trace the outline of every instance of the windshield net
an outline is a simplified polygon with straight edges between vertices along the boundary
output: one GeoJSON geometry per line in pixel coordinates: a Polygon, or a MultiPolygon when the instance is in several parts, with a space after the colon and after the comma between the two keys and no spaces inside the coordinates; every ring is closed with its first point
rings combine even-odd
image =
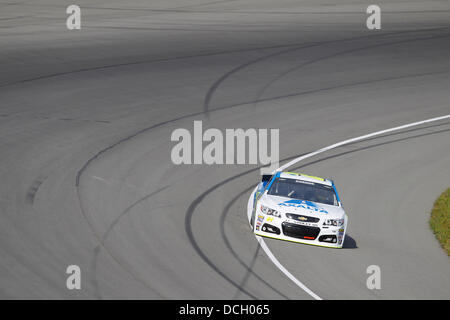
{"type": "Polygon", "coordinates": [[[331,186],[293,179],[280,178],[276,178],[269,190],[268,193],[270,195],[280,196],[309,201],[321,203],[331,205],[338,205],[338,204],[334,190],[331,186]]]}

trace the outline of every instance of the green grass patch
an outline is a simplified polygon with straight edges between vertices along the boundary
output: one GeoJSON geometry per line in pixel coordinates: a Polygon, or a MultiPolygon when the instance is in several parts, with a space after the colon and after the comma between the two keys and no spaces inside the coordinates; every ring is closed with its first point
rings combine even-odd
{"type": "Polygon", "coordinates": [[[450,257],[450,188],[440,195],[440,196],[435,202],[431,214],[430,225],[436,237],[446,252],[450,257]]]}

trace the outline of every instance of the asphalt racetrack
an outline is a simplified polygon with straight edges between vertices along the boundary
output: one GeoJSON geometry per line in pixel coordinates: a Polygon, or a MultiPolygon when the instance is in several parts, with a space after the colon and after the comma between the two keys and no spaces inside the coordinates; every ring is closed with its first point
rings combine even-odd
{"type": "MultiPolygon", "coordinates": [[[[0,1],[0,299],[313,299],[274,265],[251,231],[247,219],[247,200],[260,178],[259,165],[173,165],[171,133],[178,128],[192,130],[194,120],[202,120],[204,128],[279,128],[280,137],[280,164],[334,143],[393,127],[450,114],[450,1],[378,1],[382,11],[382,30],[368,30],[366,8],[372,1],[312,0],[184,0],[76,1],[82,10],[80,31],[66,29],[66,8],[72,1],[41,0],[27,1],[0,1]],[[66,267],[75,264],[81,268],[82,290],[66,289],[66,267]]],[[[366,139],[325,152],[299,163],[288,169],[334,179],[350,219],[344,249],[323,248],[268,239],[263,240],[279,262],[296,278],[322,299],[450,299],[450,262],[427,224],[433,202],[450,183],[450,118],[366,139]],[[366,268],[375,264],[381,269],[381,290],[368,290],[366,268]]]]}

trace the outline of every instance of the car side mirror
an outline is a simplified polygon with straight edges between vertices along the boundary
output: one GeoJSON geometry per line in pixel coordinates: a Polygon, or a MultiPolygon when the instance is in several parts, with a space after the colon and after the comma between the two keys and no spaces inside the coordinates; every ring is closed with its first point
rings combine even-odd
{"type": "Polygon", "coordinates": [[[270,181],[272,177],[272,175],[262,175],[262,177],[261,181],[264,183],[266,183],[270,181]]]}

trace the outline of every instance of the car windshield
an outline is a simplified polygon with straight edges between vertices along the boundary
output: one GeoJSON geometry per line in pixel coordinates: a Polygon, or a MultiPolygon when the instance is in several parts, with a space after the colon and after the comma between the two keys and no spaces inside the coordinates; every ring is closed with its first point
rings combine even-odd
{"type": "Polygon", "coordinates": [[[309,201],[331,205],[338,205],[335,193],[333,187],[321,184],[305,181],[294,179],[276,178],[269,190],[268,193],[270,195],[280,196],[309,201]]]}

